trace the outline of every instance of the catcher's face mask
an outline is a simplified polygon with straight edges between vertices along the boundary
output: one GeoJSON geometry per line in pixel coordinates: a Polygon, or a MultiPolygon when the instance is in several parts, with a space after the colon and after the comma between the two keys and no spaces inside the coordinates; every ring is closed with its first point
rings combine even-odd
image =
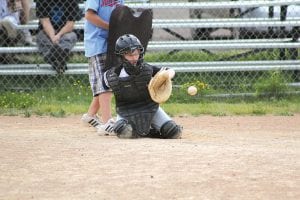
{"type": "Polygon", "coordinates": [[[139,60],[141,55],[141,51],[138,49],[136,49],[132,51],[128,51],[123,55],[125,60],[131,64],[132,66],[136,66],[139,60]]]}
{"type": "Polygon", "coordinates": [[[131,75],[134,74],[139,74],[140,72],[143,61],[143,55],[139,49],[134,49],[136,50],[132,50],[128,51],[122,55],[123,64],[123,68],[124,66],[126,72],[131,75]]]}

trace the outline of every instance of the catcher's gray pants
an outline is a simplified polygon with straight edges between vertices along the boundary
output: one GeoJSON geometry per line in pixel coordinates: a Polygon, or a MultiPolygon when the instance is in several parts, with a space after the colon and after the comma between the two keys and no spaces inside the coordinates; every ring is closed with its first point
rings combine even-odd
{"type": "MultiPolygon", "coordinates": [[[[154,116],[151,123],[151,127],[157,130],[157,131],[161,131],[160,130],[162,126],[163,125],[167,122],[171,120],[171,119],[165,111],[160,107],[159,107],[154,116]]],[[[117,115],[117,116],[117,121],[124,118],[121,117],[123,116],[117,115]]]]}
{"type": "MultiPolygon", "coordinates": [[[[46,33],[42,30],[37,34],[36,41],[37,39],[37,44],[40,52],[42,53],[43,57],[46,57],[50,55],[51,53],[51,49],[54,45],[46,33]]],[[[59,42],[58,45],[61,49],[69,50],[70,51],[75,45],[77,41],[77,36],[74,32],[70,32],[65,34],[61,37],[59,42]]]]}

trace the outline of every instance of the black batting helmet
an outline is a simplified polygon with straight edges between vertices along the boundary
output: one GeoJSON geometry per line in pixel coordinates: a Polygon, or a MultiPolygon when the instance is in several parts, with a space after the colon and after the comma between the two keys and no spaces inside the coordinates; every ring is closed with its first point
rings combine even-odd
{"type": "Polygon", "coordinates": [[[143,54],[144,52],[144,48],[143,46],[137,37],[131,34],[127,34],[120,36],[117,40],[115,46],[115,53],[118,55],[124,55],[124,53],[131,52],[132,52],[137,49],[141,50],[140,51],[140,54],[143,54]]]}

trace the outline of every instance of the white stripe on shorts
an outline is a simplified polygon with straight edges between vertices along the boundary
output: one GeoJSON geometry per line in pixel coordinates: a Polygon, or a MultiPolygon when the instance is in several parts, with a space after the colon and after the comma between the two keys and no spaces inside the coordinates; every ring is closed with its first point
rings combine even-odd
{"type": "Polygon", "coordinates": [[[103,69],[105,68],[106,54],[100,54],[95,56],[89,57],[89,77],[90,85],[92,90],[93,96],[96,96],[102,93],[109,91],[111,91],[110,89],[108,90],[104,88],[103,83],[103,76],[104,72],[103,69]]]}

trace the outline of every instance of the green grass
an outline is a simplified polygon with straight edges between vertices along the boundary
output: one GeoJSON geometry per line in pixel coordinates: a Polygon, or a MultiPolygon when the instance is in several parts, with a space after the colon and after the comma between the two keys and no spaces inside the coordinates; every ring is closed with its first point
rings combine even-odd
{"type": "MultiPolygon", "coordinates": [[[[268,114],[289,116],[300,112],[300,95],[288,96],[286,92],[291,91],[286,86],[286,78],[284,73],[275,71],[262,74],[256,81],[252,90],[256,95],[249,97],[233,97],[229,98],[221,97],[209,97],[206,95],[217,95],[225,92],[222,87],[216,88],[212,88],[204,82],[198,80],[192,81],[186,81],[179,87],[174,89],[168,103],[162,105],[165,110],[172,116],[187,115],[194,115],[194,116],[206,114],[215,116],[238,115],[264,115],[268,114]],[[185,89],[190,85],[195,85],[199,91],[196,96],[188,96],[185,89]]],[[[60,79],[56,77],[50,77],[46,79],[31,79],[27,81],[32,81],[40,87],[32,90],[10,91],[4,91],[0,93],[0,115],[23,115],[26,117],[33,115],[47,115],[57,117],[64,117],[69,115],[86,113],[92,98],[88,81],[77,76],[67,76],[60,79]]],[[[233,76],[225,81],[228,81],[222,85],[229,87],[233,85],[231,80],[238,79],[233,76]]],[[[22,76],[19,81],[23,85],[27,82],[22,76]]],[[[239,91],[229,88],[233,92],[239,93],[239,91]]],[[[243,73],[238,76],[244,77],[243,73]]],[[[13,80],[19,80],[14,78],[13,80]]]]}
{"type": "MultiPolygon", "coordinates": [[[[241,100],[231,101],[233,100],[215,101],[204,101],[193,103],[166,103],[161,105],[166,112],[172,116],[184,116],[188,115],[193,116],[205,115],[220,116],[243,115],[265,115],[269,114],[274,115],[291,116],[297,113],[300,113],[300,96],[295,96],[282,99],[271,100],[267,99],[246,101],[241,100]]],[[[0,115],[22,115],[25,117],[29,117],[33,115],[37,115],[41,116],[43,115],[57,117],[64,117],[70,115],[75,115],[85,113],[87,110],[90,102],[90,98],[87,98],[83,101],[75,101],[71,102],[67,100],[62,100],[58,101],[55,99],[49,99],[45,101],[25,107],[0,107],[0,115]]],[[[113,107],[113,112],[115,115],[115,110],[113,107]]]]}
{"type": "MultiPolygon", "coordinates": [[[[244,55],[239,57],[234,58],[234,60],[238,61],[271,60],[278,60],[280,54],[278,49],[268,49],[270,50],[265,50],[257,51],[257,52],[245,55],[243,54],[250,51],[244,50],[233,50],[213,52],[212,54],[209,54],[203,51],[178,51],[173,53],[159,52],[151,52],[146,54],[144,59],[148,62],[164,62],[162,61],[180,62],[187,61],[185,62],[204,61],[209,61],[228,60],[230,57],[238,55],[244,55]]],[[[287,54],[289,58],[289,56],[291,55],[287,54]]],[[[299,60],[300,56],[298,56],[299,60]]]]}
{"type": "Polygon", "coordinates": [[[283,100],[279,100],[269,101],[269,100],[250,102],[241,102],[229,103],[223,102],[225,103],[219,102],[208,102],[188,104],[180,104],[174,103],[161,105],[171,116],[190,115],[197,116],[206,114],[207,115],[219,116],[236,115],[265,115],[269,114],[274,115],[280,115],[289,116],[300,112],[300,97],[294,97],[292,98],[283,100]]]}

